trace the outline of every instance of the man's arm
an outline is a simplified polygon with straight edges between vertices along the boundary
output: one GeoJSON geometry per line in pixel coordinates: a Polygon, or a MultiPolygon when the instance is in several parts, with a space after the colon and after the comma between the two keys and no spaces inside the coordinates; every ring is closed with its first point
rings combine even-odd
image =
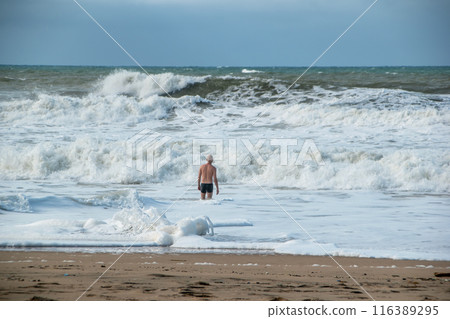
{"type": "Polygon", "coordinates": [[[200,183],[201,183],[202,171],[202,165],[199,170],[198,179],[198,190],[201,190],[200,183]]]}
{"type": "Polygon", "coordinates": [[[216,195],[219,194],[219,189],[217,175],[217,171],[215,167],[214,170],[214,181],[216,188],[216,195]]]}

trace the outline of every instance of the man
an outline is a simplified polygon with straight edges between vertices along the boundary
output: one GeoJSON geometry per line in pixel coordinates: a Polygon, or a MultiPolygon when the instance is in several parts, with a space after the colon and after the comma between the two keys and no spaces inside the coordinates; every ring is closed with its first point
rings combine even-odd
{"type": "Polygon", "coordinates": [[[198,178],[198,188],[201,192],[201,199],[204,200],[207,194],[207,199],[211,199],[213,191],[213,184],[212,182],[214,178],[214,183],[216,187],[216,194],[219,194],[218,180],[217,179],[216,168],[212,165],[213,159],[213,155],[209,155],[206,157],[207,163],[200,166],[198,178]]]}

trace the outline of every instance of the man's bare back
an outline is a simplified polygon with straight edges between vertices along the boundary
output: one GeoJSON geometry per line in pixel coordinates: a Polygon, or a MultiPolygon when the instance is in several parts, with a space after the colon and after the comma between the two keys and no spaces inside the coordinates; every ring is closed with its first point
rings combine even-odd
{"type": "Polygon", "coordinates": [[[199,170],[198,181],[198,188],[201,192],[201,199],[205,199],[205,195],[207,195],[207,199],[211,199],[213,190],[213,180],[216,187],[216,194],[219,194],[218,180],[217,179],[216,168],[212,165],[213,159],[212,155],[208,155],[207,158],[208,163],[201,165],[199,170]]]}

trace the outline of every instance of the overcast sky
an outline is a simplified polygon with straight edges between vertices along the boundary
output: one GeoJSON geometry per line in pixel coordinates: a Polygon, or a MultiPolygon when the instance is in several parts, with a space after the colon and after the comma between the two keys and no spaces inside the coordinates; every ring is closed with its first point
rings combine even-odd
{"type": "MultiPolygon", "coordinates": [[[[117,40],[126,49],[143,65],[150,66],[308,66],[375,0],[152,0],[78,0],[117,40]]],[[[134,65],[133,61],[71,0],[0,0],[0,64],[95,65],[134,65]]],[[[450,65],[450,0],[379,0],[367,13],[317,64],[324,66],[444,65],[450,65]]]]}

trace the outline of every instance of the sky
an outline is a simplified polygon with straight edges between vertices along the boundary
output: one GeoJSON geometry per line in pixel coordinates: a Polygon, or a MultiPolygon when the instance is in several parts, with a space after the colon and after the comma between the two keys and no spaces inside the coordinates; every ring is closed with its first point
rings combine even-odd
{"type": "MultiPolygon", "coordinates": [[[[143,66],[308,66],[317,58],[375,1],[373,0],[154,0],[76,0],[143,66]]],[[[380,0],[318,61],[317,66],[425,66],[450,65],[450,0],[380,0]]],[[[0,0],[0,64],[39,65],[83,65],[126,66],[135,64],[77,5],[73,0],[0,0]]]]}

